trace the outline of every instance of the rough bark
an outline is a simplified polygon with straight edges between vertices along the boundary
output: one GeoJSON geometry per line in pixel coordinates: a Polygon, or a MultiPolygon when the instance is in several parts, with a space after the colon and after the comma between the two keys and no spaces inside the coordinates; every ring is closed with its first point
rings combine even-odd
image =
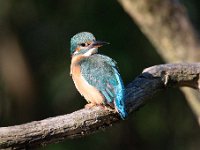
{"type": "MultiPolygon", "coordinates": [[[[155,47],[157,51],[165,61],[169,63],[180,62],[195,62],[200,61],[200,41],[196,32],[191,23],[189,19],[185,8],[176,0],[118,0],[124,9],[132,18],[136,22],[138,26],[141,30],[155,47]]],[[[182,89],[190,106],[200,123],[200,99],[199,101],[200,94],[193,90],[185,88],[182,89]]]]}
{"type": "MultiPolygon", "coordinates": [[[[72,138],[81,137],[92,133],[96,131],[101,130],[110,126],[114,123],[119,122],[120,118],[116,112],[109,110],[102,109],[101,107],[94,107],[90,109],[82,109],[67,115],[59,116],[45,119],[40,121],[36,121],[20,125],[5,127],[0,127],[0,149],[7,148],[19,149],[24,148],[32,148],[38,146],[42,146],[48,143],[52,143],[61,141],[67,138],[72,138]]],[[[192,64],[169,64],[154,66],[146,69],[132,82],[126,87],[126,102],[127,110],[129,114],[145,104],[147,100],[161,90],[166,89],[172,87],[180,87],[185,86],[193,88],[199,90],[200,86],[199,73],[200,75],[200,63],[196,63],[192,64]]]]}

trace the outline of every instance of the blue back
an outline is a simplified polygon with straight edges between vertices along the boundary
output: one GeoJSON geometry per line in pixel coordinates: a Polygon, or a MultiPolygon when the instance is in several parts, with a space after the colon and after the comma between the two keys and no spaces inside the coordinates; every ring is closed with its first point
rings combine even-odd
{"type": "Polygon", "coordinates": [[[125,92],[123,83],[121,78],[116,68],[116,62],[107,56],[96,54],[93,55],[80,61],[81,71],[82,74],[86,81],[93,86],[95,86],[104,96],[106,100],[105,100],[104,104],[109,104],[107,105],[113,106],[114,103],[114,105],[123,120],[127,115],[127,113],[125,107],[124,96],[124,92],[125,92]]]}

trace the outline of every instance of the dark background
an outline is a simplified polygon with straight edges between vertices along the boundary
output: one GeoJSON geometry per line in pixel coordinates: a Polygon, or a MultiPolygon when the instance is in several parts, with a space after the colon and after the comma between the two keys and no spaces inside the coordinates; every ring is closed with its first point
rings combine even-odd
{"type": "MultiPolygon", "coordinates": [[[[61,0],[57,1],[53,0],[44,1],[38,0],[1,0],[0,3],[0,126],[6,126],[19,124],[54,116],[70,113],[83,107],[87,103],[77,91],[69,74],[71,57],[69,53],[70,39],[76,32],[87,31],[92,32],[98,40],[102,40],[110,42],[111,44],[100,49],[99,52],[109,56],[116,60],[120,69],[120,73],[126,85],[142,72],[144,68],[154,65],[164,63],[162,59],[131,19],[124,11],[117,1],[113,0],[95,0],[91,1],[87,0],[61,0]]],[[[106,150],[115,149],[117,150],[122,149],[130,150],[135,149],[144,150],[148,149],[161,150],[197,150],[200,146],[200,132],[198,124],[183,95],[178,89],[170,89],[160,93],[154,97],[143,107],[129,116],[128,119],[105,130],[83,138],[71,140],[67,140],[58,144],[52,144],[41,149],[49,150],[54,149],[58,150],[63,149],[102,149],[106,150]]],[[[199,30],[200,22],[200,2],[195,0],[187,1],[182,1],[183,2],[196,29],[199,30]]]]}

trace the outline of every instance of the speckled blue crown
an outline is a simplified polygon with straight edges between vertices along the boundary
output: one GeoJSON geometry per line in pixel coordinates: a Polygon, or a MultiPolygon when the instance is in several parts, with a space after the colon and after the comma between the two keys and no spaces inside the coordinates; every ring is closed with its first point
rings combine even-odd
{"type": "Polygon", "coordinates": [[[70,53],[73,54],[78,44],[84,43],[90,41],[94,41],[95,39],[94,35],[92,33],[88,32],[82,32],[78,33],[71,38],[71,43],[70,41],[71,45],[70,53]]]}

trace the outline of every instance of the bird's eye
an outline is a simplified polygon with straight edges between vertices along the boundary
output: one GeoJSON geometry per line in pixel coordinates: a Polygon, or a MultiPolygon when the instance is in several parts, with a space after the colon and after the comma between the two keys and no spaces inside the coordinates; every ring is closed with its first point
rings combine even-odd
{"type": "Polygon", "coordinates": [[[83,47],[88,46],[86,45],[88,44],[84,43],[79,44],[83,47]]]}

